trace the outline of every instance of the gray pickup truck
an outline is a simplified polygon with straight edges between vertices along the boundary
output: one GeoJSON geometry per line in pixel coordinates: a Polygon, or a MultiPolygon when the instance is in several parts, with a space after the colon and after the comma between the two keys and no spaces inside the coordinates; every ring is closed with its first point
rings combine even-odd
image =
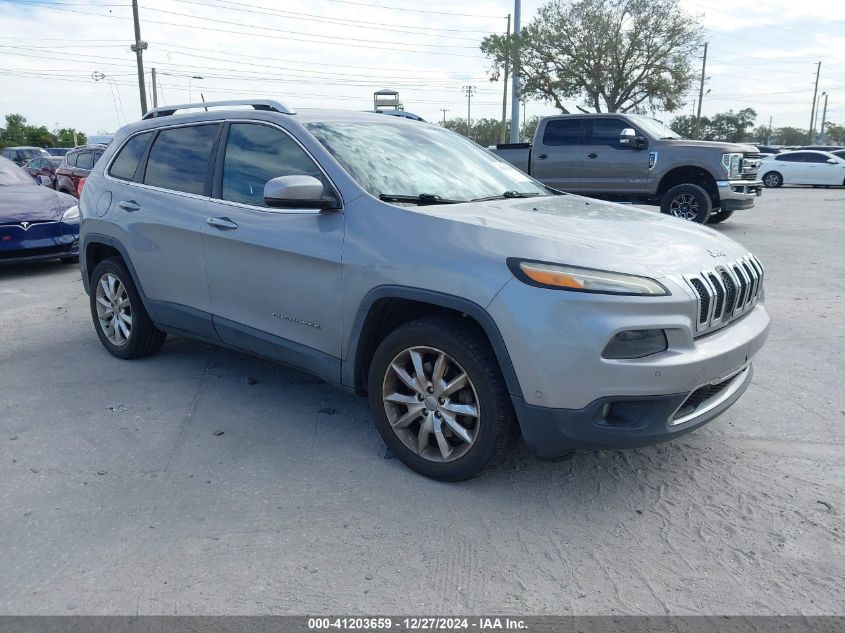
{"type": "Polygon", "coordinates": [[[533,143],[498,145],[494,153],[554,189],[610,200],[659,204],[663,213],[699,223],[716,223],[728,219],[735,210],[752,208],[764,185],[757,176],[761,158],[756,147],[748,145],[684,139],[671,129],[646,116],[612,113],[606,114],[564,115],[545,117],[538,124],[533,143]]]}

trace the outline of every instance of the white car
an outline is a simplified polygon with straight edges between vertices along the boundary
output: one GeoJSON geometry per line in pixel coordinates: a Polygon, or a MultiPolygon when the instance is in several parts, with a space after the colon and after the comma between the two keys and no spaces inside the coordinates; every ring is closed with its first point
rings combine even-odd
{"type": "Polygon", "coordinates": [[[766,187],[779,187],[785,184],[794,185],[812,185],[845,186],[845,159],[830,152],[811,150],[799,150],[782,153],[765,158],[762,162],[758,173],[762,175],[762,179],[766,187]]]}

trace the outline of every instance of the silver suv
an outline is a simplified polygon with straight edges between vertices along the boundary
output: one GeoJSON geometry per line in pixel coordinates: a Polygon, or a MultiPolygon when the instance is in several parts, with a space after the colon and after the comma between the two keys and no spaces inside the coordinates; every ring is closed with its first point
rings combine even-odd
{"type": "Polygon", "coordinates": [[[743,247],[715,231],[652,212],[559,193],[460,136],[431,124],[374,114],[314,110],[297,113],[274,100],[175,105],[151,111],[141,121],[121,129],[89,177],[81,199],[81,265],[96,332],[108,352],[125,359],[150,355],[161,347],[167,333],[184,334],[293,365],[369,399],[377,428],[388,446],[406,465],[431,478],[455,481],[473,476],[517,438],[516,430],[539,456],[556,457],[580,448],[623,448],[666,441],[704,424],[730,407],[749,386],[752,360],[766,338],[770,320],[763,305],[763,265],[743,247]]]}

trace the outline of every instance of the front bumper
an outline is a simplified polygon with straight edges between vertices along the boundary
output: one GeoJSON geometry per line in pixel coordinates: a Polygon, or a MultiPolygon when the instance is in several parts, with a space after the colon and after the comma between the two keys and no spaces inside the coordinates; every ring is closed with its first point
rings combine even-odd
{"type": "Polygon", "coordinates": [[[57,221],[55,222],[39,222],[31,224],[25,229],[20,224],[8,225],[0,225],[0,263],[13,262],[17,263],[78,256],[79,250],[79,222],[70,223],[57,221]]]}
{"type": "Polygon", "coordinates": [[[725,180],[717,182],[718,191],[721,209],[727,211],[738,210],[752,208],[755,203],[755,199],[761,195],[764,187],[763,182],[758,180],[725,180]]]}
{"type": "Polygon", "coordinates": [[[521,398],[512,398],[525,442],[537,456],[544,458],[555,458],[575,450],[592,449],[622,449],[651,445],[672,440],[703,425],[722,414],[740,398],[750,384],[753,373],[752,365],[748,365],[733,375],[712,384],[703,385],[692,392],[648,397],[609,397],[598,399],[582,409],[552,409],[529,405],[521,398]],[[710,397],[696,398],[697,394],[718,391],[710,397]]]}

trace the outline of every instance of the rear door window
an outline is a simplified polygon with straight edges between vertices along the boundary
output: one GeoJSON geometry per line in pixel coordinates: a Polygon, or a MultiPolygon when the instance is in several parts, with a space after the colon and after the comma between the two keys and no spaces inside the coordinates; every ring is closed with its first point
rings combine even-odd
{"type": "Polygon", "coordinates": [[[544,131],[542,143],[546,146],[560,146],[581,145],[583,140],[583,119],[557,119],[548,122],[544,131]]]}
{"type": "Polygon", "coordinates": [[[134,136],[120,149],[109,170],[109,176],[123,180],[133,180],[136,170],[152,135],[152,131],[134,136]]]}
{"type": "Polygon", "coordinates": [[[144,183],[156,187],[200,195],[204,193],[210,159],[218,124],[204,124],[161,130],[153,143],[145,170],[144,183]]]}

